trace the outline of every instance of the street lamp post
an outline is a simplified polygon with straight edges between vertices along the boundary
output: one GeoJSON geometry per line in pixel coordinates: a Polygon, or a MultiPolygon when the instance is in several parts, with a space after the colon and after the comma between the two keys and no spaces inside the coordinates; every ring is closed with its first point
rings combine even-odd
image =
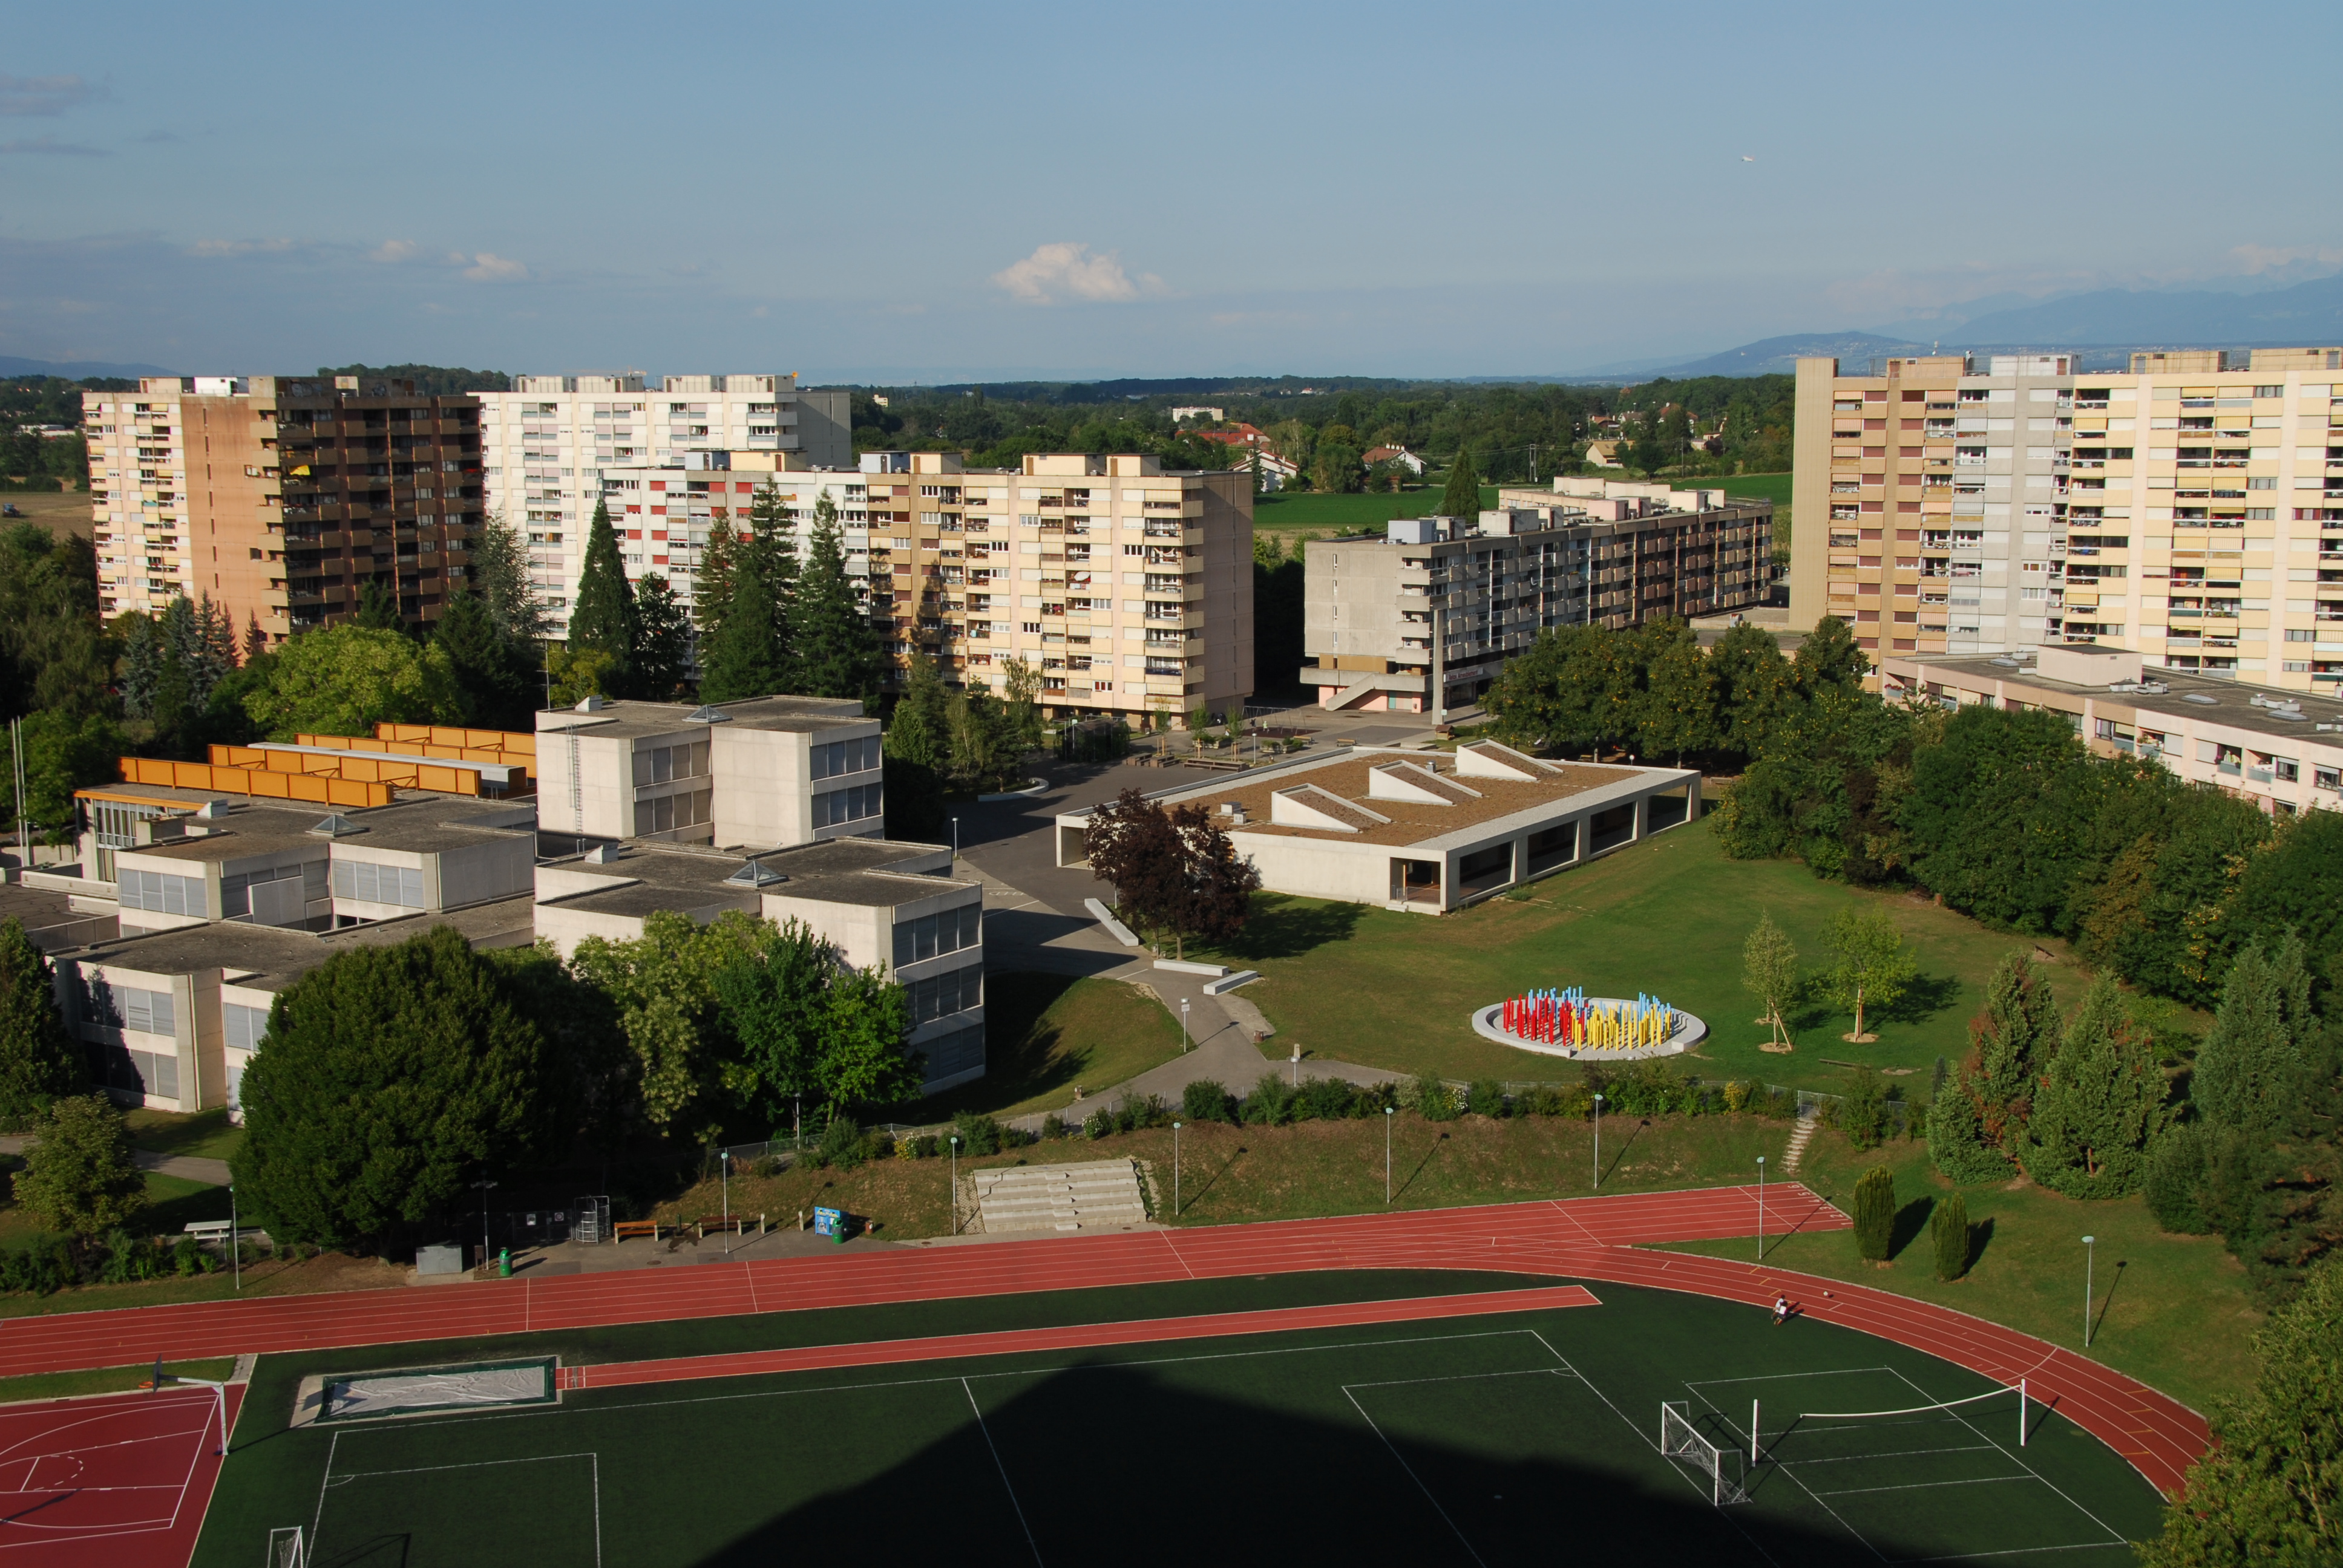
{"type": "Polygon", "coordinates": [[[951,1233],[957,1235],[958,1215],[957,1165],[957,1151],[960,1139],[957,1133],[950,1136],[951,1157],[950,1197],[951,1201],[951,1233]]]}
{"type": "Polygon", "coordinates": [[[1181,1189],[1182,1166],[1181,1161],[1181,1141],[1182,1122],[1175,1120],[1173,1126],[1175,1137],[1175,1220],[1179,1217],[1182,1210],[1181,1189]]]}
{"type": "Polygon", "coordinates": [[[481,1266],[486,1269],[490,1243],[488,1222],[488,1192],[498,1185],[496,1181],[482,1178],[472,1184],[481,1190],[483,1194],[483,1247],[481,1266]]]}
{"type": "Polygon", "coordinates": [[[1183,1055],[1190,1047],[1191,1040],[1189,1019],[1191,1003],[1189,999],[1183,997],[1181,1001],[1180,1010],[1182,1031],[1182,1050],[1183,1055]]]}
{"type": "Polygon", "coordinates": [[[951,818],[952,845],[952,859],[955,863],[960,857],[959,836],[958,829],[959,820],[956,815],[951,818]]]}
{"type": "Polygon", "coordinates": [[[1600,1173],[1600,1120],[1604,1096],[1598,1091],[1593,1095],[1594,1115],[1594,1160],[1592,1187],[1599,1190],[1600,1173]]]}
{"type": "Polygon", "coordinates": [[[1392,1106],[1383,1106],[1383,1207],[1392,1207],[1392,1106]]]}
{"type": "Polygon", "coordinates": [[[231,1221],[230,1244],[236,1290],[240,1292],[240,1236],[234,1185],[232,1181],[228,1188],[231,1198],[231,1221]]]}
{"type": "Polygon", "coordinates": [[[729,1256],[732,1228],[729,1221],[729,1167],[730,1156],[729,1148],[719,1151],[722,1195],[722,1207],[725,1223],[725,1253],[729,1256]]]}
{"type": "Polygon", "coordinates": [[[1765,1216],[1764,1199],[1766,1157],[1761,1155],[1756,1158],[1758,1171],[1757,1237],[1758,1261],[1763,1262],[1765,1249],[1764,1220],[1765,1216]]]}
{"type": "Polygon", "coordinates": [[[2086,1349],[2089,1348],[2092,1336],[2091,1313],[2094,1291],[2093,1286],[2093,1265],[2095,1261],[2095,1237],[2087,1234],[2082,1240],[2087,1249],[2087,1282],[2086,1285],[2084,1344],[2086,1349]]]}

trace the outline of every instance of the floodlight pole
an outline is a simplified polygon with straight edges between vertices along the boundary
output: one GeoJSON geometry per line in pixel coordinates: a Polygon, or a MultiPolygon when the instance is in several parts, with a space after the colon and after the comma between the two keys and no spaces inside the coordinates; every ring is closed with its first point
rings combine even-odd
{"type": "Polygon", "coordinates": [[[959,834],[959,822],[957,815],[951,817],[952,848],[952,859],[955,864],[960,857],[959,834]]]}
{"type": "Polygon", "coordinates": [[[2087,1351],[2091,1342],[2091,1310],[2093,1299],[2093,1266],[2095,1260],[2095,1237],[2087,1234],[2082,1240],[2087,1249],[2087,1274],[2084,1330],[2084,1346],[2087,1351]]]}
{"type": "Polygon", "coordinates": [[[1591,1189],[1599,1189],[1600,1174],[1600,1120],[1604,1096],[1598,1091],[1593,1095],[1594,1115],[1594,1161],[1591,1189]]]}
{"type": "Polygon", "coordinates": [[[1383,1207],[1392,1207],[1392,1106],[1383,1106],[1383,1207]]]}
{"type": "Polygon", "coordinates": [[[729,1166],[730,1152],[729,1147],[719,1151],[720,1168],[723,1199],[723,1211],[725,1221],[725,1254],[729,1256],[732,1231],[729,1221],[729,1166]]]}
{"type": "Polygon", "coordinates": [[[950,1136],[951,1164],[951,1185],[950,1190],[951,1210],[951,1234],[956,1235],[958,1223],[957,1159],[957,1151],[960,1139],[956,1133],[950,1136]]]}
{"type": "Polygon", "coordinates": [[[1752,1405],[1750,1455],[1753,1468],[1760,1462],[1761,1457],[1760,1429],[1760,1401],[1753,1397],[1752,1405]]]}
{"type": "Polygon", "coordinates": [[[1182,1123],[1175,1120],[1173,1126],[1175,1137],[1175,1220],[1180,1216],[1182,1207],[1181,1193],[1181,1134],[1182,1123]]]}
{"type": "Polygon", "coordinates": [[[1766,1157],[1761,1155],[1756,1158],[1758,1171],[1757,1233],[1757,1260],[1762,1263],[1765,1251],[1765,1240],[1764,1222],[1765,1215],[1764,1201],[1766,1157]]]}
{"type": "Polygon", "coordinates": [[[1189,1019],[1191,1002],[1189,999],[1183,997],[1181,1001],[1180,1014],[1182,1030],[1182,1054],[1190,1049],[1191,1040],[1189,1019]]]}
{"type": "Polygon", "coordinates": [[[499,1183],[484,1178],[471,1184],[481,1190],[483,1196],[483,1246],[481,1267],[486,1269],[490,1243],[488,1221],[488,1193],[499,1183]]]}

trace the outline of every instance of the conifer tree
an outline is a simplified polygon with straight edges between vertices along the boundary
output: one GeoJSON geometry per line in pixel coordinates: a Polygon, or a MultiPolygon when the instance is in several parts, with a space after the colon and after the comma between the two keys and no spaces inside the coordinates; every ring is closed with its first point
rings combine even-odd
{"type": "Polygon", "coordinates": [[[1477,520],[1481,510],[1480,479],[1470,448],[1460,446],[1447,476],[1439,515],[1477,520]]]}
{"type": "Polygon", "coordinates": [[[877,691],[880,678],[880,645],[874,627],[857,598],[851,579],[846,574],[842,538],[834,505],[826,490],[817,500],[806,568],[799,586],[795,614],[801,689],[810,695],[831,698],[860,698],[877,691]]]}
{"type": "Polygon", "coordinates": [[[646,575],[637,594],[638,638],[635,686],[647,699],[669,701],[677,696],[689,674],[690,628],[683,608],[664,577],[646,575]]]}
{"type": "Polygon", "coordinates": [[[2023,1161],[2026,1173],[2040,1184],[2073,1197],[2121,1197],[2139,1190],[2146,1177],[2146,1150],[2169,1122],[2165,1079],[2152,1039],[2132,1020],[2113,977],[2102,973],[2085,992],[2036,1094],[2026,1132],[2023,1161]]]}
{"type": "Polygon", "coordinates": [[[598,502],[589,528],[577,598],[569,620],[568,641],[572,650],[596,652],[605,658],[603,678],[608,689],[623,692],[631,689],[639,630],[634,594],[628,583],[606,503],[598,502]]]}
{"type": "Polygon", "coordinates": [[[743,562],[735,569],[733,598],[715,637],[701,641],[701,700],[717,704],[771,694],[786,689],[774,624],[772,599],[753,563],[743,562]]]}
{"type": "Polygon", "coordinates": [[[2310,1008],[2310,979],[2305,968],[2303,944],[2289,933],[2274,957],[2266,957],[2258,945],[2247,946],[2233,963],[2215,1023],[2197,1051],[2190,1096],[2201,1116],[2217,1130],[2247,1134],[2266,1134],[2291,1121],[2309,1042],[2318,1027],[2310,1008]]]}
{"type": "Polygon", "coordinates": [[[740,542],[727,516],[715,518],[701,555],[696,578],[693,616],[697,641],[704,665],[708,650],[719,636],[729,613],[736,583],[740,542]]]}
{"type": "Polygon", "coordinates": [[[1885,1165],[1873,1165],[1865,1171],[1855,1185],[1852,1219],[1860,1255],[1873,1262],[1886,1262],[1890,1257],[1896,1209],[1893,1174],[1885,1165]]]}
{"type": "Polygon", "coordinates": [[[752,569],[764,587],[769,603],[773,648],[780,683],[776,691],[802,690],[795,611],[799,575],[794,528],[777,487],[769,480],[755,493],[749,514],[749,530],[739,555],[745,566],[752,569]]]}
{"type": "Polygon", "coordinates": [[[1932,1241],[1937,1277],[1949,1282],[1964,1276],[1967,1269],[1972,1239],[1965,1196],[1956,1190],[1937,1201],[1931,1213],[1932,1241]]]}
{"type": "Polygon", "coordinates": [[[483,599],[498,632],[522,644],[545,638],[548,618],[530,578],[526,545],[518,529],[506,521],[500,510],[488,513],[478,535],[471,543],[468,584],[483,599]]]}
{"type": "Polygon", "coordinates": [[[528,727],[537,697],[537,669],[524,646],[498,633],[484,598],[468,588],[452,596],[433,628],[432,646],[447,652],[456,689],[463,701],[468,722],[485,728],[511,729],[528,727]]]}
{"type": "Polygon", "coordinates": [[[13,916],[0,921],[0,1125],[20,1130],[42,1113],[54,1100],[74,1093],[83,1077],[82,1056],[65,1030],[54,993],[51,966],[28,938],[20,920],[13,916]]]}
{"type": "Polygon", "coordinates": [[[397,629],[400,624],[397,605],[389,589],[377,578],[369,578],[360,588],[355,618],[356,625],[371,629],[397,629]]]}
{"type": "Polygon", "coordinates": [[[950,701],[933,660],[915,653],[907,670],[905,689],[883,737],[886,835],[890,839],[930,842],[942,831],[944,780],[950,759],[950,701]]]}

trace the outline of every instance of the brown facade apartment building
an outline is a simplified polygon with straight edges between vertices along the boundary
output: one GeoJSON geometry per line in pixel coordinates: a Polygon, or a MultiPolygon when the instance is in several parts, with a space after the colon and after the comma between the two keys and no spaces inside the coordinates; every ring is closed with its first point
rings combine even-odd
{"type": "Polygon", "coordinates": [[[101,614],[160,610],[180,595],[221,605],[241,638],[256,627],[268,643],[355,614],[362,586],[376,581],[389,594],[403,623],[431,622],[464,578],[482,514],[478,408],[468,395],[419,396],[411,382],[377,377],[144,377],[137,393],[85,393],[101,614]]]}

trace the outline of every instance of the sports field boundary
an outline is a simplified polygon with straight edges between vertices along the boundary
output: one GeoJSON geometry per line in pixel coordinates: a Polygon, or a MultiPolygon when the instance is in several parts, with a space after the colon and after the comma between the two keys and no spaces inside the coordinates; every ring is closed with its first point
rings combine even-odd
{"type": "Polygon", "coordinates": [[[874,1366],[1002,1354],[1097,1348],[1554,1310],[1602,1304],[1590,1291],[1573,1284],[1084,1324],[578,1366],[564,1369],[565,1390],[590,1390],[701,1379],[874,1366]]]}
{"type": "MultiPolygon", "coordinates": [[[[191,1303],[8,1320],[0,1328],[0,1376],[245,1353],[334,1349],[890,1303],[1341,1270],[1455,1270],[1621,1282],[1765,1305],[1787,1292],[1806,1316],[1868,1332],[2006,1382],[2026,1375],[2040,1398],[2125,1455],[2162,1493],[2177,1495],[2188,1465],[2210,1442],[2207,1422],[2196,1412],[2127,1376],[2025,1333],[1912,1298],[1762,1265],[1640,1249],[1652,1244],[1743,1237],[1758,1231],[1758,1189],[1739,1185],[1445,1209],[1019,1241],[971,1247],[850,1250],[830,1255],[478,1283],[426,1291],[384,1291],[191,1303]]],[[[1765,1233],[1846,1229],[1848,1217],[1800,1183],[1768,1183],[1763,1194],[1765,1233]]]]}

